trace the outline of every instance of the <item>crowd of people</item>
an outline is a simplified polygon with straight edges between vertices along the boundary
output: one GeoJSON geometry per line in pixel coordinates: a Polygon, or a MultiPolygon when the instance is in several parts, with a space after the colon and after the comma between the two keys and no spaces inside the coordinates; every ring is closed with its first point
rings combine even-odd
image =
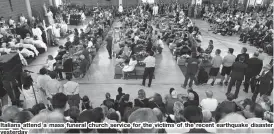
{"type": "MultiPolygon", "coordinates": [[[[62,45],[58,43],[59,48],[57,56],[49,55],[46,61],[47,62],[42,64],[43,68],[39,73],[42,77],[30,83],[37,83],[32,87],[29,83],[24,89],[34,88],[42,96],[47,96],[46,91],[45,82],[48,80],[63,80],[68,77],[73,78],[85,77],[86,72],[100,47],[103,39],[110,28],[112,21],[111,15],[108,12],[102,16],[98,15],[100,12],[94,14],[95,17],[91,20],[85,29],[76,29],[72,32],[74,36],[72,40],[69,36],[66,43],[62,45]],[[107,23],[102,23],[106,18],[111,18],[107,23]],[[54,76],[49,77],[50,73],[54,73],[54,76]],[[64,78],[63,74],[67,75],[64,78]]],[[[2,17],[1,30],[1,55],[8,55],[11,53],[18,53],[23,65],[28,65],[28,59],[36,58],[38,55],[47,51],[48,47],[56,44],[51,44],[53,40],[60,38],[60,27],[55,34],[54,28],[58,22],[56,23],[58,17],[53,18],[53,15],[57,16],[59,12],[53,13],[49,9],[47,12],[47,26],[46,30],[42,22],[35,22],[32,29],[30,26],[32,23],[26,23],[28,22],[25,17],[21,14],[18,24],[11,20],[12,18],[8,21],[13,24],[7,25],[2,17]],[[20,26],[16,26],[14,30],[12,28],[16,25],[20,26]]],[[[6,105],[8,101],[7,95],[10,97],[13,105],[21,105],[19,100],[20,94],[19,89],[23,89],[25,73],[21,70],[17,70],[19,75],[23,78],[17,78],[17,73],[14,77],[11,84],[1,84],[2,94],[1,93],[2,105],[6,105]],[[15,92],[3,92],[6,90],[15,90],[15,92]],[[13,84],[17,85],[16,87],[10,86],[13,84]]],[[[34,99],[33,97],[28,97],[33,95],[33,91],[30,90],[25,92],[22,90],[21,94],[25,96],[25,99],[31,99],[32,103],[25,101],[28,103],[28,107],[32,106],[34,99]]],[[[4,81],[10,81],[3,77],[9,72],[1,72],[1,79],[4,81]]],[[[35,97],[38,98],[47,102],[47,98],[39,97],[35,97]]],[[[10,70],[14,71],[12,67],[10,70]]],[[[61,21],[65,23],[65,20],[61,21]]]]}
{"type": "MultiPolygon", "coordinates": [[[[188,94],[177,94],[177,92],[174,88],[170,88],[168,95],[163,96],[157,93],[150,97],[147,97],[145,92],[142,88],[138,92],[138,97],[135,99],[130,98],[129,94],[124,93],[121,87],[118,88],[118,93],[114,100],[109,93],[105,93],[105,99],[99,107],[93,107],[91,101],[87,96],[83,96],[81,105],[79,105],[80,100],[75,101],[79,96],[79,86],[76,82],[68,81],[64,87],[64,91],[60,90],[53,95],[50,101],[50,105],[46,105],[43,103],[36,104],[32,107],[23,109],[15,106],[7,106],[2,107],[2,111],[1,122],[6,122],[23,123],[28,122],[37,123],[41,122],[46,123],[65,123],[69,122],[74,123],[92,122],[97,123],[134,123],[143,123],[141,122],[155,123],[159,122],[176,123],[186,122],[193,123],[208,123],[212,122],[221,123],[231,122],[236,123],[240,122],[245,123],[262,123],[273,122],[273,115],[269,114],[273,111],[273,105],[266,96],[262,96],[257,103],[252,102],[249,98],[242,101],[235,101],[233,94],[229,93],[224,101],[219,102],[214,97],[213,92],[209,90],[205,92],[207,98],[199,100],[199,96],[194,90],[188,90],[188,94]]],[[[188,128],[181,127],[183,128],[163,128],[141,129],[98,129],[90,129],[86,128],[76,129],[61,128],[59,129],[33,128],[28,129],[30,133],[113,133],[151,133],[149,132],[158,133],[227,133],[272,133],[272,128],[266,128],[262,129],[258,128],[188,128]]],[[[26,92],[32,89],[26,89],[26,92]]],[[[28,88],[26,84],[24,88],[28,88]]]]}
{"type": "MultiPolygon", "coordinates": [[[[30,74],[25,72],[22,76],[22,85],[19,89],[24,98],[24,105],[17,105],[11,106],[5,105],[2,107],[0,120],[3,122],[23,123],[28,122],[36,123],[40,122],[47,123],[64,123],[68,122],[79,123],[87,122],[104,123],[131,123],[136,122],[140,123],[144,122],[155,123],[159,122],[178,123],[182,122],[199,123],[207,123],[212,122],[221,123],[232,122],[237,123],[241,122],[248,123],[273,123],[273,104],[267,96],[271,94],[273,87],[273,63],[270,63],[263,67],[263,59],[259,52],[255,52],[250,58],[245,47],[242,48],[242,53],[235,56],[233,47],[228,49],[228,53],[225,57],[221,57],[222,50],[218,49],[215,50],[214,56],[210,56],[214,48],[213,41],[210,40],[208,48],[205,49],[201,48],[202,36],[199,30],[187,16],[182,5],[175,3],[168,6],[146,4],[133,8],[122,10],[118,8],[116,16],[123,25],[118,29],[125,32],[119,32],[119,40],[113,37],[116,33],[104,34],[111,27],[113,16],[110,9],[99,9],[85,29],[74,29],[74,35],[73,40],[67,37],[67,41],[64,45],[60,45],[56,58],[49,54],[46,66],[39,70],[39,75],[37,79],[33,80],[30,74]],[[119,48],[116,54],[116,58],[121,59],[119,64],[122,66],[124,73],[132,71],[137,64],[145,64],[145,70],[142,85],[145,86],[145,78],[149,76],[149,82],[148,86],[150,87],[155,67],[155,54],[161,54],[164,47],[164,41],[178,60],[185,59],[186,67],[185,81],[182,87],[185,88],[188,86],[187,94],[178,94],[174,88],[170,88],[169,92],[164,96],[156,92],[152,97],[146,97],[146,92],[142,89],[138,90],[138,98],[132,98],[119,87],[115,100],[110,93],[105,93],[105,99],[99,107],[92,107],[92,100],[86,95],[80,97],[81,90],[78,83],[73,81],[72,78],[78,76],[84,77],[89,66],[100,47],[102,41],[98,40],[105,40],[110,60],[113,55],[113,41],[119,44],[119,48]],[[221,69],[221,80],[218,84],[228,86],[226,96],[227,98],[223,101],[218,101],[210,89],[205,92],[207,98],[200,100],[198,94],[192,88],[193,81],[197,84],[207,83],[208,79],[203,81],[204,64],[210,64],[210,70],[207,74],[213,79],[210,85],[214,86],[216,78],[221,69]],[[240,101],[236,101],[243,80],[246,93],[250,84],[253,95],[251,99],[248,98],[240,101]],[[63,73],[65,73],[66,83],[62,84],[58,79],[63,80],[63,73]],[[232,95],[231,90],[234,85],[237,90],[232,95]],[[159,17],[160,14],[165,16],[159,17]],[[260,93],[260,97],[256,96],[260,93]]],[[[68,129],[64,128],[58,129],[44,129],[46,128],[34,129],[29,128],[29,132],[34,133],[143,133],[183,133],[187,132],[192,133],[261,133],[273,133],[272,128],[266,129],[247,128],[235,129],[225,128],[174,128],[130,129],[68,129]]],[[[33,33],[35,39],[43,41],[43,37],[37,29],[33,33]]],[[[34,55],[38,54],[40,50],[36,51],[32,45],[27,45],[23,43],[19,45],[24,45],[33,51],[34,55]]],[[[23,42],[30,41],[30,33],[25,33],[23,42]]]]}
{"type": "Polygon", "coordinates": [[[264,6],[250,7],[246,11],[239,10],[239,7],[235,6],[230,6],[204,5],[202,13],[203,13],[203,18],[208,21],[211,25],[211,30],[216,34],[220,34],[224,36],[227,35],[232,35],[236,33],[240,35],[240,41],[244,43],[248,41],[250,45],[254,46],[261,49],[270,55],[273,55],[273,9],[270,5],[269,7],[264,6]]]}

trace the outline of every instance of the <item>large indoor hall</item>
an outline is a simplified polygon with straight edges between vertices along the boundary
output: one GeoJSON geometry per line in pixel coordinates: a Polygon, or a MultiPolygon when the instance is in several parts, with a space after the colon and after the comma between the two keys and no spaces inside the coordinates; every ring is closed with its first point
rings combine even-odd
{"type": "MultiPolygon", "coordinates": [[[[199,123],[223,123],[228,122],[243,123],[273,123],[273,0],[137,0],[27,0],[23,2],[5,1],[0,0],[6,7],[0,10],[0,64],[1,76],[0,89],[1,111],[0,122],[12,122],[17,123],[32,122],[63,123],[67,122],[78,123],[86,122],[107,123],[157,122],[178,123],[182,122],[199,123]]],[[[182,128],[170,129],[166,128],[140,129],[52,129],[30,129],[29,132],[34,133],[176,133],[274,133],[273,128],[260,129],[254,128],[239,129],[203,128],[182,128]]]]}

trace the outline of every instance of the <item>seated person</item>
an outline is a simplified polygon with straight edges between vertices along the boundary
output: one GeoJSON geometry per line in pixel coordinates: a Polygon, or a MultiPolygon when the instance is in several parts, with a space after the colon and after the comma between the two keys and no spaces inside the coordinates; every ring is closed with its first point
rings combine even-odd
{"type": "Polygon", "coordinates": [[[17,35],[16,38],[16,42],[19,43],[23,43],[23,41],[24,41],[20,35],[17,35]]]}
{"type": "Polygon", "coordinates": [[[59,46],[59,48],[57,56],[56,55],[55,60],[62,60],[63,55],[67,53],[66,49],[62,46],[59,46]]]}
{"type": "Polygon", "coordinates": [[[239,23],[235,25],[233,29],[232,27],[232,31],[234,32],[238,32],[240,28],[240,23],[239,23]]]}
{"type": "Polygon", "coordinates": [[[137,61],[135,57],[133,56],[132,56],[128,64],[129,65],[125,65],[122,70],[122,75],[123,75],[122,79],[126,78],[125,77],[125,74],[128,72],[130,72],[134,70],[136,65],[137,65],[137,61]]]}
{"type": "Polygon", "coordinates": [[[35,47],[36,47],[39,52],[39,53],[43,53],[47,51],[47,47],[45,43],[41,40],[39,40],[37,36],[34,36],[34,38],[33,43],[35,47]]]}
{"type": "Polygon", "coordinates": [[[0,50],[0,53],[3,54],[8,54],[12,53],[12,50],[9,48],[7,48],[7,44],[6,43],[2,43],[0,50]]]}
{"type": "Polygon", "coordinates": [[[23,41],[24,44],[33,44],[33,38],[30,37],[30,33],[28,33],[27,32],[26,37],[23,41]]]}
{"type": "Polygon", "coordinates": [[[56,60],[54,59],[52,55],[48,55],[48,57],[45,68],[50,71],[54,71],[54,64],[56,64],[56,60]]]}
{"type": "Polygon", "coordinates": [[[77,74],[78,76],[82,75],[82,79],[85,75],[87,70],[87,68],[89,64],[88,60],[84,58],[86,57],[84,55],[80,55],[80,61],[81,59],[79,66],[74,72],[74,74],[77,74]]]}
{"type": "Polygon", "coordinates": [[[214,49],[213,42],[213,40],[210,40],[209,43],[208,48],[206,48],[205,53],[207,54],[211,54],[213,49],[214,49]]]}
{"type": "Polygon", "coordinates": [[[131,53],[131,48],[126,44],[123,48],[122,58],[123,57],[130,57],[131,53]]]}

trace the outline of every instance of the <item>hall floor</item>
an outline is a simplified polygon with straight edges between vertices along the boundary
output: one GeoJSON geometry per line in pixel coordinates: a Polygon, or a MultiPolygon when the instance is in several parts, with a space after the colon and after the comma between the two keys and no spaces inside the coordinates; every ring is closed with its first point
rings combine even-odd
{"type": "MultiPolygon", "coordinates": [[[[139,89],[145,89],[147,97],[152,96],[155,92],[160,93],[164,98],[164,95],[169,93],[169,89],[172,87],[176,89],[178,93],[186,94],[187,92],[185,89],[181,88],[181,83],[182,84],[184,80],[184,76],[176,62],[167,46],[166,45],[161,55],[157,55],[156,67],[155,74],[155,79],[153,79],[151,88],[141,86],[142,79],[135,80],[135,79],[124,80],[120,79],[114,79],[114,69],[115,59],[108,59],[108,54],[104,44],[102,45],[84,79],[73,79],[80,83],[80,97],[85,95],[89,96],[93,106],[99,106],[103,101],[105,97],[105,93],[109,92],[114,100],[117,93],[117,88],[122,87],[124,92],[131,95],[130,96],[131,101],[137,97],[137,93],[139,89]]],[[[222,49],[222,56],[226,55],[227,49],[230,47],[235,49],[235,55],[239,54],[243,46],[247,47],[250,57],[256,50],[254,47],[238,42],[238,36],[224,36],[212,34],[211,32],[208,32],[209,25],[205,22],[201,20],[193,20],[195,24],[199,27],[202,33],[203,38],[202,45],[203,49],[207,47],[209,40],[214,40],[214,49],[222,49]]],[[[216,85],[212,87],[208,84],[209,85],[197,86],[192,87],[199,95],[201,99],[205,98],[205,90],[211,90],[214,92],[214,96],[217,100],[221,101],[225,99],[225,94],[227,87],[223,87],[216,85]]],[[[53,47],[45,54],[40,55],[36,60],[29,65],[29,66],[25,68],[34,72],[39,72],[39,69],[44,65],[49,54],[53,55],[57,55],[57,47],[53,47]]],[[[242,91],[242,87],[239,96],[239,100],[244,98],[251,97],[251,93],[246,94],[242,91]]],[[[265,59],[264,64],[269,63],[271,57],[265,54],[265,59]]],[[[85,26],[69,26],[70,29],[77,28],[81,28],[85,26]]],[[[65,42],[65,38],[59,42],[63,45],[65,42]]],[[[37,74],[32,74],[34,80],[37,76],[37,74]]],[[[114,23],[114,26],[119,24],[118,23],[114,23]]]]}

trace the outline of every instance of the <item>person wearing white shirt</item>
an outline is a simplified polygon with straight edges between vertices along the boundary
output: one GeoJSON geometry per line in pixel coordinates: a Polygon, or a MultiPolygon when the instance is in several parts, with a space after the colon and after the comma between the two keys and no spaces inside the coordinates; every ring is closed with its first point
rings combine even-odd
{"type": "Polygon", "coordinates": [[[135,33],[134,42],[136,44],[138,43],[136,42],[140,39],[138,35],[135,33]]]}
{"type": "Polygon", "coordinates": [[[158,15],[158,7],[156,3],[153,8],[153,15],[156,16],[158,15]]]}
{"type": "Polygon", "coordinates": [[[46,68],[42,68],[39,70],[39,74],[36,80],[37,87],[41,92],[41,96],[45,97],[44,98],[43,100],[45,101],[43,101],[46,105],[48,102],[46,98],[46,90],[48,81],[52,80],[50,79],[52,78],[48,75],[47,74],[48,72],[46,68]]]}
{"type": "Polygon", "coordinates": [[[82,21],[85,21],[86,19],[86,17],[83,11],[81,11],[81,17],[82,21]]]}
{"type": "Polygon", "coordinates": [[[34,27],[32,29],[33,36],[37,36],[39,40],[42,40],[42,30],[41,32],[40,28],[38,28],[35,24],[34,27]]]}
{"type": "Polygon", "coordinates": [[[122,79],[126,78],[125,77],[125,73],[130,72],[134,70],[136,65],[137,65],[137,61],[135,57],[133,56],[132,56],[129,62],[129,64],[124,66],[122,70],[122,75],[123,75],[122,79]]]}
{"type": "Polygon", "coordinates": [[[20,23],[23,24],[24,23],[26,19],[23,15],[22,13],[20,17],[19,20],[20,18],[20,23]]]}
{"type": "Polygon", "coordinates": [[[164,49],[164,44],[160,37],[161,36],[158,36],[157,45],[156,43],[158,50],[159,54],[161,54],[163,49],[164,49]]]}
{"type": "Polygon", "coordinates": [[[0,53],[5,53],[10,54],[12,50],[9,48],[5,48],[5,45],[3,45],[4,44],[6,43],[3,43],[2,46],[2,48],[0,48],[0,53]]]}
{"type": "Polygon", "coordinates": [[[149,87],[151,86],[152,80],[154,73],[156,61],[154,56],[153,58],[154,53],[151,51],[149,52],[149,56],[145,58],[143,62],[145,63],[145,70],[144,72],[142,85],[145,86],[145,82],[147,77],[149,77],[149,81],[148,86],[149,87]]]}
{"type": "Polygon", "coordinates": [[[52,31],[54,36],[58,38],[61,37],[60,32],[61,31],[60,27],[57,27],[59,26],[54,24],[52,27],[52,31]]]}
{"type": "Polygon", "coordinates": [[[88,42],[88,48],[91,48],[93,45],[92,38],[90,38],[88,42]]]}
{"type": "Polygon", "coordinates": [[[263,54],[263,49],[259,48],[258,50],[259,54],[258,59],[262,60],[263,62],[265,58],[263,54]]]}
{"type": "Polygon", "coordinates": [[[230,78],[230,74],[232,70],[232,66],[236,59],[236,57],[237,56],[233,55],[234,50],[233,48],[229,48],[228,50],[228,54],[225,56],[224,57],[222,63],[223,61],[222,65],[223,65],[221,72],[221,80],[218,84],[222,86],[223,85],[223,81],[224,83],[227,87],[228,83],[228,82],[230,78]],[[226,78],[224,77],[227,76],[226,78]],[[225,79],[225,83],[224,81],[225,79]]]}
{"type": "Polygon", "coordinates": [[[206,91],[206,94],[207,98],[202,100],[200,104],[200,105],[203,111],[204,110],[215,111],[218,105],[218,101],[216,99],[212,98],[213,96],[213,92],[211,91],[206,91]]]}
{"type": "Polygon", "coordinates": [[[75,106],[79,107],[80,102],[79,89],[79,84],[77,82],[71,81],[72,76],[68,75],[67,74],[66,78],[68,81],[68,82],[64,84],[64,94],[68,96],[68,103],[70,107],[75,106]]]}
{"type": "Polygon", "coordinates": [[[27,32],[26,37],[23,41],[24,44],[33,44],[33,38],[30,37],[30,33],[28,33],[27,32]]]}
{"type": "Polygon", "coordinates": [[[5,24],[0,24],[1,25],[0,30],[0,34],[4,35],[5,36],[9,35],[8,34],[7,29],[4,25],[5,24]]]}
{"type": "Polygon", "coordinates": [[[63,91],[63,84],[56,79],[57,75],[57,73],[53,72],[52,72],[49,74],[51,78],[52,79],[48,81],[46,85],[46,90],[47,96],[48,98],[52,98],[55,94],[60,93],[64,92],[63,91]]]}
{"type": "Polygon", "coordinates": [[[45,67],[46,67],[46,69],[50,71],[54,71],[54,65],[56,62],[56,61],[53,57],[52,55],[48,55],[47,63],[45,67]]]}
{"type": "Polygon", "coordinates": [[[118,10],[121,14],[123,11],[123,7],[121,3],[118,10]]]}
{"type": "Polygon", "coordinates": [[[49,9],[47,13],[46,14],[46,15],[48,18],[48,23],[51,25],[55,24],[54,23],[53,14],[49,9]]]}
{"type": "Polygon", "coordinates": [[[8,22],[9,24],[10,29],[11,28],[14,28],[15,24],[15,22],[12,18],[11,16],[8,22]]]}

